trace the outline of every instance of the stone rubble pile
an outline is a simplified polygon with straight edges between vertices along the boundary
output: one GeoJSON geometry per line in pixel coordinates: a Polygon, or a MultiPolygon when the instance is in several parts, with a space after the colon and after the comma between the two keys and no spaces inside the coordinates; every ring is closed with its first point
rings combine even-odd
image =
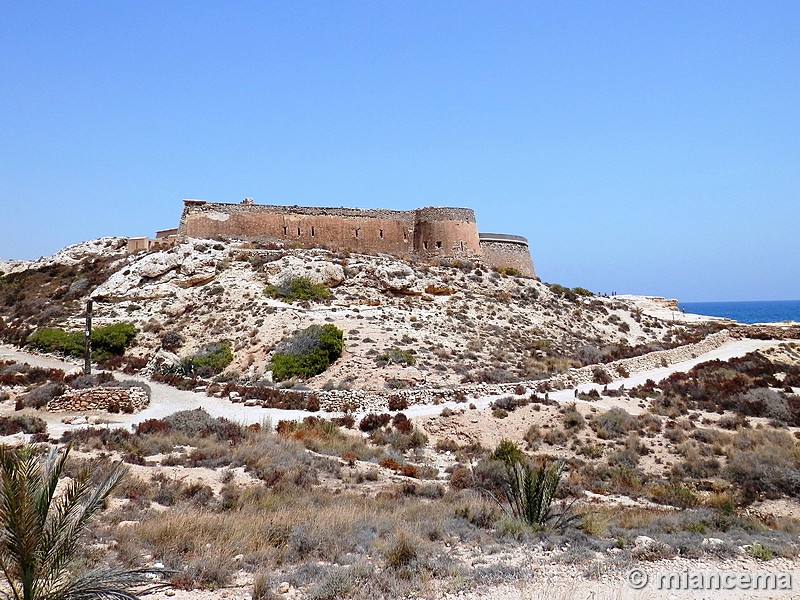
{"type": "Polygon", "coordinates": [[[51,412],[78,412],[98,410],[107,410],[111,412],[121,412],[128,413],[137,412],[149,404],[149,398],[146,392],[140,387],[125,388],[107,387],[96,387],[67,391],[62,395],[54,398],[47,404],[47,410],[51,412]]]}

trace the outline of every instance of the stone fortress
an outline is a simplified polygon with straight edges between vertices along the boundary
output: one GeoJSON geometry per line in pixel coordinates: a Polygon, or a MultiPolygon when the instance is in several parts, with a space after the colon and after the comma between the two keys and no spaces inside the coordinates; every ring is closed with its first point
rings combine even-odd
{"type": "Polygon", "coordinates": [[[303,247],[319,247],[334,250],[373,253],[386,253],[405,258],[446,258],[459,259],[478,258],[492,268],[514,268],[526,277],[536,277],[527,241],[523,236],[478,232],[474,211],[466,208],[430,207],[407,211],[379,209],[329,208],[295,206],[255,205],[250,198],[240,203],[216,203],[185,198],[179,228],[157,232],[156,241],[133,237],[129,241],[129,251],[161,247],[170,240],[182,237],[264,239],[284,242],[303,247]]]}

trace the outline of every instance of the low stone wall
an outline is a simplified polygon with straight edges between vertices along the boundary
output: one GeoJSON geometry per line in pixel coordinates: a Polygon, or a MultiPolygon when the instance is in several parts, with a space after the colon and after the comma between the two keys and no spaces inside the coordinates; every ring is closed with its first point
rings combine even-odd
{"type": "Polygon", "coordinates": [[[149,399],[145,391],[139,387],[126,388],[104,387],[97,387],[77,390],[69,390],[62,395],[54,398],[47,404],[47,410],[51,412],[79,412],[97,410],[112,410],[109,412],[119,412],[132,413],[140,410],[149,404],[149,399]]]}
{"type": "Polygon", "coordinates": [[[621,378],[620,371],[624,371],[632,374],[690,360],[700,355],[718,348],[734,338],[727,329],[710,335],[700,342],[670,349],[652,352],[644,355],[619,360],[608,363],[595,364],[572,370],[550,379],[552,389],[563,389],[593,382],[595,370],[601,369],[613,379],[621,378]]]}
{"type": "Polygon", "coordinates": [[[800,325],[793,322],[786,322],[782,324],[756,325],[741,325],[736,328],[733,333],[736,336],[741,338],[785,340],[795,340],[800,339],[800,325]]]}
{"type": "Polygon", "coordinates": [[[437,400],[450,400],[462,395],[472,398],[494,395],[504,395],[513,394],[518,387],[523,387],[527,393],[543,393],[548,391],[571,388],[579,385],[593,383],[595,369],[601,369],[614,379],[621,379],[620,370],[633,374],[689,360],[720,347],[734,338],[727,329],[710,335],[700,342],[607,363],[596,364],[574,369],[547,379],[499,384],[485,384],[463,385],[455,389],[418,388],[380,392],[357,390],[333,390],[314,392],[319,397],[321,410],[331,412],[341,411],[345,406],[356,406],[361,411],[386,411],[387,401],[390,396],[396,396],[405,400],[409,405],[430,404],[437,400]]]}
{"type": "MultiPolygon", "coordinates": [[[[735,338],[727,329],[710,335],[700,342],[607,363],[595,364],[573,369],[566,372],[546,379],[497,384],[484,383],[459,386],[455,388],[413,388],[401,390],[328,390],[303,392],[291,391],[295,394],[316,395],[321,410],[327,412],[341,412],[347,409],[362,412],[386,412],[389,398],[395,397],[405,401],[408,406],[435,404],[442,401],[514,394],[521,387],[524,394],[538,393],[573,388],[577,386],[594,383],[595,370],[602,370],[615,380],[624,378],[622,373],[634,374],[690,360],[720,347],[735,338]]],[[[244,400],[237,394],[229,399],[235,402],[243,402],[250,407],[262,404],[259,400],[244,400]]],[[[271,402],[264,406],[275,406],[271,402]]]]}

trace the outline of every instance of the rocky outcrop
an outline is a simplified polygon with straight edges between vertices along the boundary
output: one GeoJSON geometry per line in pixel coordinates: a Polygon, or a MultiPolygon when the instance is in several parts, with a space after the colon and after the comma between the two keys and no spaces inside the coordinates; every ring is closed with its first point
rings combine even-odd
{"type": "Polygon", "coordinates": [[[92,297],[99,300],[141,300],[171,297],[176,295],[176,288],[188,288],[208,283],[215,278],[219,264],[226,252],[222,246],[213,245],[206,241],[191,239],[171,249],[139,255],[132,255],[126,268],[120,269],[92,293],[92,297]]]}
{"type": "Polygon", "coordinates": [[[34,260],[0,260],[0,272],[7,274],[21,272],[30,269],[39,269],[55,265],[68,266],[77,265],[89,259],[112,256],[117,256],[122,259],[125,255],[126,239],[114,237],[104,237],[83,242],[65,247],[52,255],[34,260]]]}
{"type": "Polygon", "coordinates": [[[149,398],[145,390],[140,387],[123,388],[107,387],[96,387],[69,391],[60,396],[54,398],[47,404],[47,410],[51,412],[80,412],[98,410],[105,410],[111,412],[117,412],[132,413],[140,410],[149,404],[149,398]]]}
{"type": "Polygon", "coordinates": [[[333,287],[340,285],[345,279],[345,274],[342,266],[332,261],[320,260],[313,260],[307,261],[293,255],[287,255],[267,265],[265,272],[273,285],[279,285],[289,280],[301,277],[305,277],[315,283],[333,287]]]}
{"type": "Polygon", "coordinates": [[[382,290],[400,293],[410,293],[421,294],[425,286],[423,281],[415,277],[415,272],[411,267],[404,265],[381,265],[376,268],[373,273],[376,281],[382,290]]]}

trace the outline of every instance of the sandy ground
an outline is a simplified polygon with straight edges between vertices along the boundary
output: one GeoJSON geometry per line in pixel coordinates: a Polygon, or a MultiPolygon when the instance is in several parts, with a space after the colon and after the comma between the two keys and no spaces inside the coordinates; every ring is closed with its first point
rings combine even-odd
{"type": "MultiPolygon", "coordinates": [[[[648,584],[642,589],[635,589],[628,583],[628,571],[611,570],[587,576],[584,566],[550,564],[534,550],[521,546],[516,550],[520,565],[524,566],[521,577],[513,582],[477,585],[461,592],[437,595],[432,597],[495,600],[518,599],[522,600],[613,599],[679,599],[720,598],[742,600],[761,598],[800,598],[800,569],[796,561],[777,559],[765,564],[744,556],[724,561],[692,561],[678,558],[668,561],[635,565],[647,578],[648,584]],[[677,573],[706,574],[714,572],[738,576],[757,573],[788,574],[792,590],[773,589],[758,591],[741,589],[709,590],[664,589],[658,585],[663,574],[677,573]]],[[[217,398],[209,398],[205,394],[178,390],[162,384],[147,381],[153,392],[153,400],[148,408],[136,415],[109,415],[116,426],[128,426],[149,418],[160,418],[178,410],[202,407],[211,414],[246,423],[302,418],[307,412],[247,407],[217,398]]],[[[774,347],[785,342],[753,340],[736,340],[691,360],[639,373],[613,382],[609,387],[624,385],[629,388],[650,379],[657,381],[674,372],[685,371],[702,362],[715,359],[726,360],[755,350],[774,347]]],[[[250,600],[252,588],[248,578],[242,573],[243,580],[232,586],[217,590],[167,591],[152,596],[158,598],[214,600],[250,600]]],[[[0,360],[13,360],[38,366],[80,370],[80,364],[49,356],[29,354],[8,346],[0,346],[0,360]]],[[[465,404],[447,403],[433,406],[415,406],[404,412],[411,417],[426,417],[439,414],[445,405],[463,409],[465,404]]],[[[63,414],[47,415],[52,436],[56,436],[71,426],[60,423],[63,414]]],[[[550,393],[551,398],[563,403],[574,403],[574,388],[550,393]]],[[[476,405],[476,410],[468,412],[477,417],[496,396],[468,400],[476,405]]],[[[478,427],[488,429],[494,427],[496,421],[481,414],[478,427]]],[[[285,594],[277,594],[279,598],[300,598],[298,591],[293,589],[285,594]]],[[[211,471],[198,474],[210,482],[216,480],[216,473],[211,471]]],[[[582,393],[601,386],[588,384],[578,387],[582,393]]],[[[613,403],[616,399],[606,399],[592,405],[603,406],[602,402],[613,403]]],[[[14,408],[8,403],[2,410],[9,411],[14,408]]]]}
{"type": "MultiPolygon", "coordinates": [[[[654,563],[647,563],[628,572],[600,574],[591,579],[584,578],[578,568],[568,565],[544,565],[534,561],[529,564],[529,572],[525,578],[517,581],[497,584],[484,584],[456,593],[446,593],[432,597],[450,600],[645,600],[651,599],[662,600],[736,600],[775,599],[788,600],[800,598],[800,570],[795,562],[787,560],[774,560],[767,564],[748,559],[713,562],[677,560],[654,563]],[[765,589],[759,590],[737,589],[712,589],[706,590],[676,589],[680,580],[668,578],[673,573],[684,576],[687,583],[689,575],[699,576],[713,574],[756,578],[757,574],[775,574],[777,581],[790,584],[793,589],[765,589]],[[628,581],[646,581],[646,586],[636,590],[628,581]]],[[[199,599],[204,600],[250,600],[252,587],[247,584],[214,591],[173,591],[154,594],[152,598],[173,598],[177,600],[199,599]]],[[[292,588],[287,594],[277,594],[278,598],[302,598],[292,588]]]]}

